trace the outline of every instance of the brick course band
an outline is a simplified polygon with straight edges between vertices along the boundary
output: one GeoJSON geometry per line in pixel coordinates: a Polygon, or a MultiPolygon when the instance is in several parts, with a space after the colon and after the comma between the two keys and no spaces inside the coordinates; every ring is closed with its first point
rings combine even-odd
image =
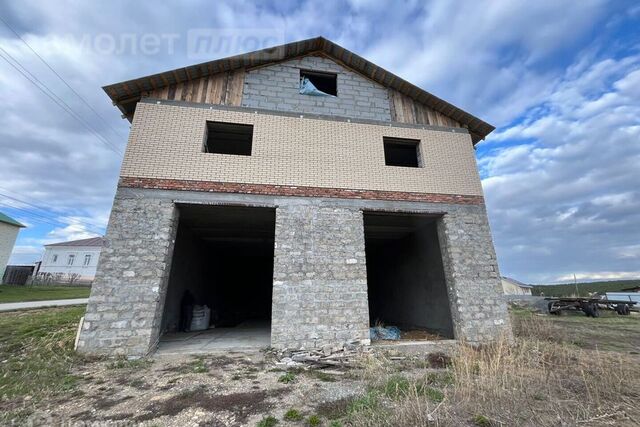
{"type": "Polygon", "coordinates": [[[172,190],[252,194],[285,196],[320,197],[334,198],[401,201],[408,201],[438,203],[474,205],[483,205],[485,199],[481,196],[404,192],[370,190],[363,190],[332,188],[254,184],[184,180],[129,177],[120,177],[119,187],[134,188],[172,190]]]}

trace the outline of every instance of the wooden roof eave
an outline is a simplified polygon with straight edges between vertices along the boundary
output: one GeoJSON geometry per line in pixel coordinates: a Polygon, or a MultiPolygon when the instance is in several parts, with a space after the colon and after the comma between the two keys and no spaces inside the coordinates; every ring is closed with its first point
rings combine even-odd
{"type": "Polygon", "coordinates": [[[316,37],[260,50],[168,71],[103,87],[105,91],[121,111],[130,109],[121,104],[137,102],[146,91],[144,87],[154,88],[158,82],[173,84],[208,75],[240,68],[250,67],[253,69],[270,64],[289,60],[316,52],[320,52],[339,62],[344,66],[380,84],[397,90],[406,95],[455,120],[468,129],[472,135],[476,135],[479,141],[496,128],[491,125],[380,67],[368,61],[362,57],[322,37],[316,37]],[[273,58],[273,53],[281,51],[281,58],[273,58]],[[136,86],[137,90],[131,88],[136,86]]]}

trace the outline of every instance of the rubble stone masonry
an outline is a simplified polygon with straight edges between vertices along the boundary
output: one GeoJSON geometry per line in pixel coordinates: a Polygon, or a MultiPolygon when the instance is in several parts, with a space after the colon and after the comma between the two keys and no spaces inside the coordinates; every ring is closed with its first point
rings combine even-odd
{"type": "Polygon", "coordinates": [[[356,341],[368,343],[368,306],[363,211],[416,212],[438,215],[437,229],[456,338],[474,342],[485,342],[510,333],[508,313],[500,291],[499,273],[470,136],[464,129],[454,129],[355,122],[273,114],[238,107],[194,106],[148,100],[138,103],[106,236],[106,246],[101,256],[78,345],[80,352],[142,356],[155,349],[159,336],[179,214],[176,203],[239,204],[276,208],[276,226],[272,310],[272,346],[281,348],[318,347],[356,341]],[[252,124],[254,128],[252,156],[240,156],[204,153],[203,148],[207,120],[252,124]],[[419,139],[421,168],[384,166],[383,136],[419,139]]]}

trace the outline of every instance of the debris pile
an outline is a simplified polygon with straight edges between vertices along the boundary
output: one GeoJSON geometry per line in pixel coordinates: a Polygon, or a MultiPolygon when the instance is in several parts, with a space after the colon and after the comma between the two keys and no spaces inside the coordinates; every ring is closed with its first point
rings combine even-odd
{"type": "Polygon", "coordinates": [[[271,349],[267,350],[267,356],[271,356],[276,366],[287,368],[295,367],[323,369],[328,368],[349,368],[354,367],[358,359],[370,352],[370,348],[357,344],[347,344],[340,347],[325,346],[320,349],[279,350],[271,349]]]}

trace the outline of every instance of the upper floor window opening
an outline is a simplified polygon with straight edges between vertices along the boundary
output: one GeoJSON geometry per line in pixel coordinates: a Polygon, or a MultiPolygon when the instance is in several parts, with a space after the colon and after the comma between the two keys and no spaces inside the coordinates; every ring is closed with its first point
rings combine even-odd
{"type": "Polygon", "coordinates": [[[240,124],[221,122],[215,122],[207,121],[205,144],[205,152],[212,153],[250,156],[252,152],[252,147],[253,125],[247,124],[240,124]]]}
{"type": "Polygon", "coordinates": [[[302,94],[320,96],[337,96],[337,74],[324,72],[300,70],[300,93],[302,94]]]}

